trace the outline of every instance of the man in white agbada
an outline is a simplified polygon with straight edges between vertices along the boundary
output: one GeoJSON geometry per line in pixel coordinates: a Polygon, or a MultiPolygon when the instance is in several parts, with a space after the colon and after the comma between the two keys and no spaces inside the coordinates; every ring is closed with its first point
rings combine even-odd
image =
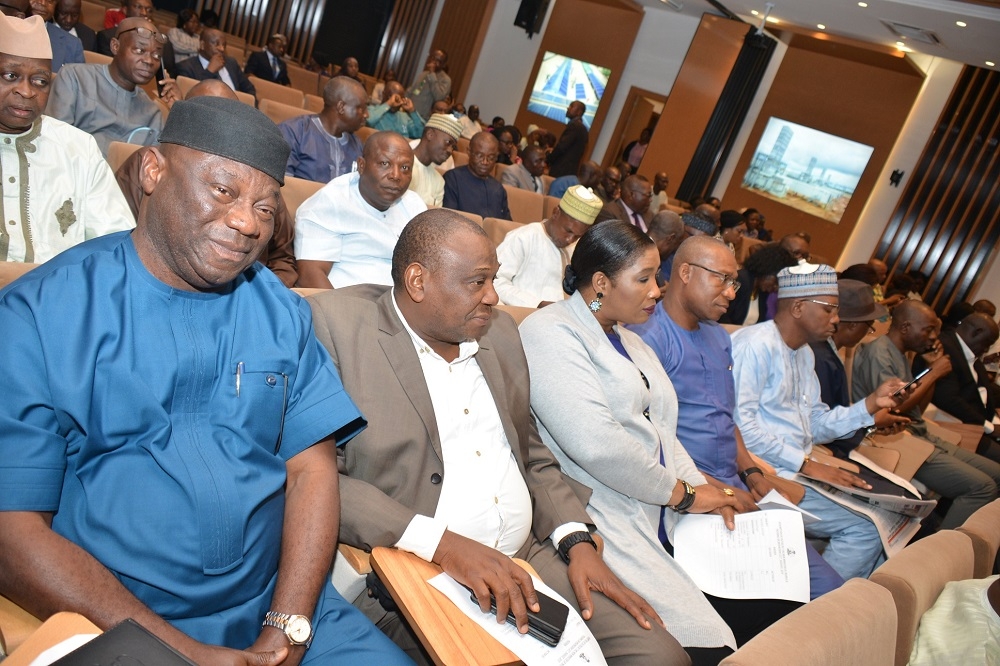
{"type": "Polygon", "coordinates": [[[52,52],[48,35],[40,16],[23,19],[0,15],[0,67],[6,74],[0,81],[0,177],[3,192],[0,231],[0,261],[41,263],[84,240],[135,227],[135,221],[110,169],[92,136],[68,124],[42,114],[47,102],[53,78],[51,67],[52,52]]]}
{"type": "Polygon", "coordinates": [[[496,250],[500,266],[494,285],[502,303],[509,305],[529,307],[541,307],[565,298],[562,285],[565,268],[571,259],[576,242],[594,221],[603,204],[602,200],[587,187],[576,185],[568,189],[549,218],[543,221],[524,225],[508,233],[496,250]]]}

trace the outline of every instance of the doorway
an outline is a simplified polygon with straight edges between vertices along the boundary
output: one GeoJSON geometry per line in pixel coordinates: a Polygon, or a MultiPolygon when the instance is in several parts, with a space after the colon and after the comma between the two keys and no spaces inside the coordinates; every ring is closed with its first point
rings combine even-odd
{"type": "Polygon", "coordinates": [[[655,131],[656,124],[664,107],[667,96],[637,87],[631,87],[629,92],[602,163],[602,168],[606,168],[622,160],[624,151],[627,146],[638,138],[642,130],[648,128],[655,131]]]}

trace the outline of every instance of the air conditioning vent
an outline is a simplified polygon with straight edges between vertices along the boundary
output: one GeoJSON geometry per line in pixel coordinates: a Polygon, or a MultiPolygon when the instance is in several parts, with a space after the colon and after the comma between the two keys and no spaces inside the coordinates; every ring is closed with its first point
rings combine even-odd
{"type": "Polygon", "coordinates": [[[936,34],[929,30],[896,22],[883,20],[882,23],[896,36],[903,41],[908,41],[917,42],[930,45],[940,45],[941,41],[936,34]]]}

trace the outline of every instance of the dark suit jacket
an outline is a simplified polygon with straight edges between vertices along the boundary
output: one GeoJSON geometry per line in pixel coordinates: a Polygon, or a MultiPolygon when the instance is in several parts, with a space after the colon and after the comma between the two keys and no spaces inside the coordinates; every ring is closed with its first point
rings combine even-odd
{"type": "Polygon", "coordinates": [[[95,31],[89,27],[78,21],[75,27],[76,33],[82,44],[85,51],[96,52],[97,46],[97,35],[95,31]]]}
{"type": "Polygon", "coordinates": [[[567,124],[556,145],[548,156],[547,161],[549,165],[549,175],[556,177],[568,175],[575,175],[586,149],[589,138],[589,131],[581,119],[577,118],[567,124]]]}
{"type": "MultiPolygon", "coordinates": [[[[219,74],[210,72],[201,65],[199,56],[196,55],[176,63],[174,76],[185,76],[197,80],[220,79],[219,74]]],[[[240,69],[236,60],[227,56],[224,65],[238,91],[256,96],[256,89],[240,69]]]]}
{"type": "Polygon", "coordinates": [[[248,75],[252,75],[262,79],[284,85],[290,85],[290,80],[287,73],[287,66],[283,59],[278,58],[279,70],[279,75],[275,75],[266,51],[262,50],[251,53],[248,58],[243,72],[248,75]]]}
{"type": "Polygon", "coordinates": [[[113,56],[110,46],[111,41],[115,36],[117,30],[117,26],[96,32],[97,40],[97,52],[109,56],[113,56]]]}
{"type": "MultiPolygon", "coordinates": [[[[726,313],[719,318],[719,323],[726,324],[742,325],[748,315],[753,288],[754,278],[747,269],[739,269],[738,278],[741,284],[741,289],[737,291],[735,297],[730,303],[726,313]]],[[[758,323],[768,320],[767,311],[767,303],[769,294],[759,293],[757,304],[759,314],[758,323]]]]}
{"type": "MultiPolygon", "coordinates": [[[[952,371],[936,381],[934,388],[932,402],[939,408],[965,423],[980,425],[996,416],[996,407],[990,394],[986,367],[977,359],[974,364],[978,379],[978,383],[974,378],[964,356],[955,330],[946,330],[941,333],[940,338],[944,351],[951,359],[952,371]],[[987,405],[983,404],[978,391],[979,386],[987,387],[987,405]]],[[[928,366],[922,357],[918,355],[913,362],[913,371],[915,375],[928,366]]]]}
{"type": "MultiPolygon", "coordinates": [[[[626,211],[621,199],[619,198],[603,206],[595,221],[600,222],[616,219],[628,222],[634,225],[634,221],[626,211]]],[[[647,230],[653,216],[653,212],[648,210],[640,216],[646,225],[647,230]]]]}
{"type": "MultiPolygon", "coordinates": [[[[341,541],[356,547],[390,546],[397,542],[415,514],[434,516],[444,471],[441,445],[432,403],[413,342],[394,311],[390,286],[360,285],[309,296],[317,337],[332,355],[346,389],[368,421],[368,428],[340,449],[341,541]]],[[[525,478],[533,503],[533,534],[538,543],[546,541],[555,527],[573,521],[592,524],[584,508],[591,491],[562,474],[557,462],[540,439],[529,406],[528,369],[515,322],[507,314],[494,309],[493,320],[476,357],[493,396],[515,459],[525,478]]],[[[520,552],[533,545],[530,538],[520,552]]]]}

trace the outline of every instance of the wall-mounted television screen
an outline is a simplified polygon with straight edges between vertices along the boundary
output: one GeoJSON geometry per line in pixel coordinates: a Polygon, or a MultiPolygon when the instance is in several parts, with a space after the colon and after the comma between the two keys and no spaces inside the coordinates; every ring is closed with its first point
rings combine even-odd
{"type": "Polygon", "coordinates": [[[839,223],[872,154],[873,147],[771,116],[763,133],[742,183],[744,189],[832,222],[839,223]]]}
{"type": "Polygon", "coordinates": [[[586,112],[583,118],[584,125],[590,128],[612,70],[551,52],[545,51],[527,106],[527,110],[560,122],[566,122],[566,110],[571,102],[578,100],[586,104],[586,112]]]}

